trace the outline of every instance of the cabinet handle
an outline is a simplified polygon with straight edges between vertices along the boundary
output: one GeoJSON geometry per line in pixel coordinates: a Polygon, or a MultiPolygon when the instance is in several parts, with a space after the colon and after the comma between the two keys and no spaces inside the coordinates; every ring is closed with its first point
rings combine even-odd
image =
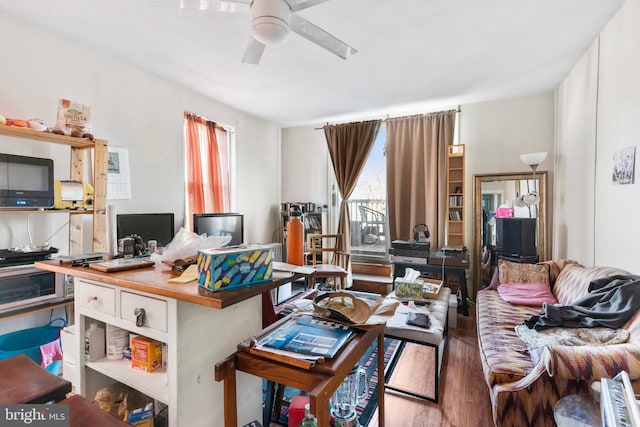
{"type": "Polygon", "coordinates": [[[134,314],[136,317],[136,322],[135,322],[137,327],[142,327],[144,324],[145,316],[145,312],[144,308],[135,308],[134,310],[134,314]]]}
{"type": "Polygon", "coordinates": [[[98,307],[99,303],[99,298],[96,296],[89,296],[87,299],[88,304],[95,308],[96,307],[98,307]]]}

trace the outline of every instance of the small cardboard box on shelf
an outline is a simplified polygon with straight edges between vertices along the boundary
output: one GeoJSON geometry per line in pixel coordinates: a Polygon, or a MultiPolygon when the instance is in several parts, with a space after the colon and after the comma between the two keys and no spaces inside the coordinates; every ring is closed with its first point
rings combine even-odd
{"type": "Polygon", "coordinates": [[[132,368],[147,372],[151,372],[162,366],[162,342],[143,336],[136,336],[131,341],[131,362],[132,368]]]}

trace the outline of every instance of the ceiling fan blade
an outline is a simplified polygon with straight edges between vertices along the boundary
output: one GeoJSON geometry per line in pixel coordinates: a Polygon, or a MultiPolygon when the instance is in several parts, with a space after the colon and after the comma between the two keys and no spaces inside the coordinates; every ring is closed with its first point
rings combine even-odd
{"type": "Polygon", "coordinates": [[[295,12],[306,9],[313,6],[329,1],[330,0],[285,0],[289,5],[292,11],[295,12]]]}
{"type": "Polygon", "coordinates": [[[292,14],[291,19],[291,28],[293,31],[332,53],[344,59],[346,59],[358,52],[356,49],[348,45],[322,29],[296,14],[292,14]]]}
{"type": "Polygon", "coordinates": [[[250,8],[251,0],[152,0],[152,6],[156,7],[177,8],[183,10],[202,12],[214,11],[215,12],[250,12],[250,8]]]}
{"type": "Polygon", "coordinates": [[[242,63],[253,64],[258,64],[262,56],[265,49],[266,45],[255,39],[252,36],[243,55],[242,63]]]}

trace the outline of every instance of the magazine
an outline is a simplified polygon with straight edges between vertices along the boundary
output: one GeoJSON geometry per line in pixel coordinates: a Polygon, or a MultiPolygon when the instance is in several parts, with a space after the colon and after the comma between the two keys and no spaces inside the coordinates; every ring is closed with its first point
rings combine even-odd
{"type": "Polygon", "coordinates": [[[260,350],[269,351],[279,354],[311,359],[318,358],[332,358],[355,333],[353,329],[346,325],[321,319],[308,315],[293,316],[293,317],[263,337],[258,339],[254,348],[260,350]]]}

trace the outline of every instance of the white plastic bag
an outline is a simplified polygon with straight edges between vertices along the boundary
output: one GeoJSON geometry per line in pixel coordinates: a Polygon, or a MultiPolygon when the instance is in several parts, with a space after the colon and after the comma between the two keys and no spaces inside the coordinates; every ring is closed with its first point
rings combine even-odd
{"type": "Polygon", "coordinates": [[[172,262],[176,260],[183,260],[195,257],[200,249],[213,249],[222,247],[231,241],[232,236],[206,236],[206,234],[199,235],[181,227],[170,243],[165,247],[163,253],[158,257],[162,261],[167,261],[172,262]]]}

